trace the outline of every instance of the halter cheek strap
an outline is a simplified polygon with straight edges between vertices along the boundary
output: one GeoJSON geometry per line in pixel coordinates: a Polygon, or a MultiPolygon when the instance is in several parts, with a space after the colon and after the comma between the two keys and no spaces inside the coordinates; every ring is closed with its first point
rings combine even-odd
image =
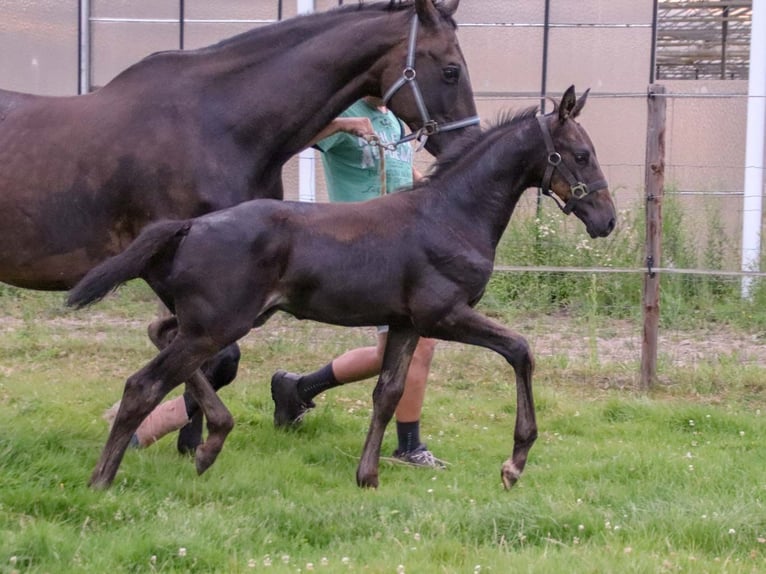
{"type": "Polygon", "coordinates": [[[552,198],[563,212],[568,215],[574,209],[575,203],[593,191],[608,187],[606,180],[598,180],[589,184],[578,181],[568,166],[564,163],[560,154],[556,151],[545,117],[540,114],[537,119],[541,129],[547,153],[547,163],[542,182],[541,188],[543,194],[552,198]],[[553,175],[557,169],[570,186],[570,196],[565,204],[562,204],[555,194],[551,190],[551,183],[553,175]]]}
{"type": "Polygon", "coordinates": [[[390,100],[398,90],[407,84],[411,87],[422,121],[422,127],[416,131],[401,138],[394,146],[416,139],[420,142],[419,150],[425,145],[429,136],[442,132],[450,131],[480,124],[480,119],[478,115],[455,121],[440,124],[430,118],[423,96],[416,79],[415,60],[416,44],[419,21],[416,14],[411,21],[410,33],[408,43],[408,52],[405,67],[400,77],[386,92],[383,97],[383,103],[387,106],[390,100]]]}

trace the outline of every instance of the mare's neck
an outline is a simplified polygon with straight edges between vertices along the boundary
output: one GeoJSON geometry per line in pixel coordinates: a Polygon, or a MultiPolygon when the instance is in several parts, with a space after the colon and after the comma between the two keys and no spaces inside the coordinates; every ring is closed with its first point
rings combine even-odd
{"type": "Polygon", "coordinates": [[[251,41],[259,46],[250,45],[245,35],[230,44],[218,45],[218,54],[209,53],[210,58],[221,57],[225,62],[209,80],[211,86],[220,85],[218,92],[229,108],[236,111],[236,128],[240,141],[264,137],[264,127],[268,135],[270,148],[279,150],[281,160],[285,161],[302,149],[327,124],[356,100],[365,95],[381,96],[380,76],[381,58],[398,44],[406,42],[412,12],[405,10],[397,12],[355,9],[298,17],[281,31],[277,25],[268,32],[268,46],[264,47],[262,38],[255,34],[251,41]]]}

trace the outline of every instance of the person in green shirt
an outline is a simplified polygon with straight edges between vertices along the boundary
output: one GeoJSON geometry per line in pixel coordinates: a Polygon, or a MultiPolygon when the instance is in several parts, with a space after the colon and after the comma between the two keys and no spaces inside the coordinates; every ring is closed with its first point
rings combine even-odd
{"type": "MultiPolygon", "coordinates": [[[[320,133],[312,143],[321,153],[328,193],[331,202],[365,201],[381,195],[384,180],[387,194],[409,188],[420,176],[413,166],[413,150],[409,143],[394,146],[402,137],[401,121],[378,98],[366,97],[354,103],[320,133]],[[382,146],[370,144],[370,136],[375,136],[382,146]],[[381,180],[380,165],[385,168],[385,177],[381,180]],[[384,162],[380,161],[381,150],[384,154],[384,162]]],[[[271,385],[272,397],[275,403],[274,422],[276,426],[288,426],[298,423],[315,404],[312,399],[324,391],[349,383],[367,379],[380,373],[388,328],[381,326],[378,330],[377,345],[348,350],[315,372],[300,375],[280,370],[273,374],[271,385]]],[[[416,466],[443,468],[446,464],[431,453],[420,438],[420,420],[428,376],[436,340],[421,338],[415,350],[407,376],[403,394],[396,411],[398,447],[393,454],[394,459],[416,466]]]]}

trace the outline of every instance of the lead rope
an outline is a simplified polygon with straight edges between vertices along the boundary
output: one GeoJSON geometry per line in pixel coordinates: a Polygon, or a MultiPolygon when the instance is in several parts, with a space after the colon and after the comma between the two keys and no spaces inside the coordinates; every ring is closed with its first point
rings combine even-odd
{"type": "Polygon", "coordinates": [[[377,135],[373,134],[365,137],[369,145],[378,149],[379,155],[379,161],[378,163],[380,183],[381,188],[380,191],[380,195],[386,195],[387,191],[387,181],[385,161],[385,151],[390,147],[383,143],[377,135]]]}

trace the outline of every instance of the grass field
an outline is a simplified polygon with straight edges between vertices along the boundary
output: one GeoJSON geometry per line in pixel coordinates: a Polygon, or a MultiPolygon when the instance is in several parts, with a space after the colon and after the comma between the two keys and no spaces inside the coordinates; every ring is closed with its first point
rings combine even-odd
{"type": "MultiPolygon", "coordinates": [[[[189,460],[178,456],[170,436],[148,450],[128,452],[112,489],[93,492],[85,485],[108,433],[100,414],[119,397],[124,380],[154,354],[144,334],[156,306],[141,285],[131,286],[99,306],[77,313],[61,311],[62,295],[4,290],[0,299],[0,573],[245,572],[497,573],[766,572],[766,365],[716,358],[690,366],[664,366],[661,386],[646,395],[634,391],[635,363],[566,356],[566,348],[538,357],[535,386],[540,434],[521,482],[510,492],[503,491],[498,470],[512,447],[515,392],[509,367],[488,351],[447,344],[438,346],[423,421],[430,449],[451,463],[448,471],[427,471],[382,463],[380,488],[374,492],[357,489],[354,474],[369,420],[371,384],[361,383],[325,394],[300,428],[289,433],[273,429],[268,381],[274,369],[307,370],[323,365],[334,354],[372,339],[370,329],[339,329],[278,317],[245,340],[239,381],[220,392],[238,422],[217,464],[199,478],[189,460]]],[[[590,341],[577,335],[579,324],[566,317],[509,317],[536,347],[547,329],[559,329],[572,346],[589,350],[590,341]]],[[[394,450],[395,435],[389,431],[383,449],[394,450]]]]}

